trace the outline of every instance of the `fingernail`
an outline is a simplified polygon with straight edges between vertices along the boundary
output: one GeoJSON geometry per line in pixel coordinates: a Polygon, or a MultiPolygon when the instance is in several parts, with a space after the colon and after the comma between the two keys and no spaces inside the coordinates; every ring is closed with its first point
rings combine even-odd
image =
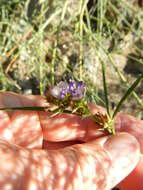
{"type": "Polygon", "coordinates": [[[106,141],[104,143],[104,147],[109,154],[111,159],[111,169],[109,177],[109,181],[111,182],[112,187],[109,188],[111,188],[118,184],[121,180],[125,178],[135,167],[139,159],[139,152],[140,154],[139,144],[135,137],[127,133],[119,133],[114,136],[112,136],[108,137],[106,141]]]}

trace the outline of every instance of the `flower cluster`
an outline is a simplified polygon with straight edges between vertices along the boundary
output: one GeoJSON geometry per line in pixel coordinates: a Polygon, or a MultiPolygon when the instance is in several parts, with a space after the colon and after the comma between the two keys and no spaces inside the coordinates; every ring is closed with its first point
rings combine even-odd
{"type": "Polygon", "coordinates": [[[71,99],[72,100],[80,100],[82,99],[84,95],[85,87],[82,81],[78,81],[76,82],[71,79],[69,79],[68,83],[63,81],[60,82],[56,85],[50,88],[50,92],[53,97],[60,100],[64,100],[68,95],[71,99]]]}
{"type": "Polygon", "coordinates": [[[89,115],[90,111],[88,104],[84,96],[85,94],[85,86],[83,82],[81,81],[75,81],[71,79],[70,78],[68,82],[60,81],[57,85],[50,87],[50,88],[47,94],[47,98],[48,102],[49,102],[56,106],[56,111],[59,112],[63,112],[74,113],[82,116],[86,116],[89,115]]]}
{"type": "Polygon", "coordinates": [[[113,134],[112,126],[110,121],[108,121],[108,119],[107,115],[103,115],[100,113],[95,113],[93,116],[92,113],[90,111],[88,104],[84,96],[85,92],[85,86],[82,81],[75,81],[71,79],[70,78],[68,82],[60,81],[57,85],[50,87],[49,92],[48,90],[47,98],[48,102],[49,102],[56,106],[54,109],[55,110],[48,110],[52,112],[53,112],[53,116],[54,116],[59,113],[73,113],[81,116],[88,117],[103,128],[108,130],[108,132],[113,134]]]}

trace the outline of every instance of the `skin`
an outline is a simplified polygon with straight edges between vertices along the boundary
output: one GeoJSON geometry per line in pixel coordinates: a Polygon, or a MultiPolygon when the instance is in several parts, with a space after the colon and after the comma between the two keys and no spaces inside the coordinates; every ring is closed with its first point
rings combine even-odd
{"type": "MultiPolygon", "coordinates": [[[[66,114],[61,114],[51,118],[49,112],[27,111],[0,111],[0,185],[0,190],[76,190],[77,188],[80,190],[109,190],[118,184],[123,190],[128,189],[133,190],[137,189],[142,190],[143,186],[142,180],[143,176],[142,168],[143,164],[143,159],[142,155],[143,149],[143,122],[131,116],[120,113],[117,116],[115,120],[116,135],[112,136],[100,130],[99,126],[89,119],[82,118],[78,116],[66,114]],[[135,188],[137,184],[139,187],[135,188]]],[[[40,96],[29,96],[19,95],[8,92],[0,92],[0,107],[33,106],[49,106],[44,97],[40,96]]],[[[105,113],[105,109],[91,104],[90,106],[92,113],[100,112],[105,113]]]]}

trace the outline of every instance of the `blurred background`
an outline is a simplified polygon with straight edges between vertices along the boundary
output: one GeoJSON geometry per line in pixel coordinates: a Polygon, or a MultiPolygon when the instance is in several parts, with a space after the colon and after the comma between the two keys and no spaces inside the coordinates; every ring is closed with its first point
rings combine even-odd
{"type": "MultiPolygon", "coordinates": [[[[55,84],[62,80],[67,80],[70,76],[74,79],[82,79],[86,84],[87,89],[86,94],[88,100],[104,106],[104,94],[102,80],[101,63],[104,63],[106,67],[106,75],[109,97],[112,108],[117,104],[122,96],[128,88],[143,70],[143,0],[52,0],[0,0],[0,91],[12,91],[24,94],[44,94],[48,86],[55,84]]],[[[141,82],[134,92],[122,107],[123,111],[131,114],[143,120],[143,82],[141,82]]]]}

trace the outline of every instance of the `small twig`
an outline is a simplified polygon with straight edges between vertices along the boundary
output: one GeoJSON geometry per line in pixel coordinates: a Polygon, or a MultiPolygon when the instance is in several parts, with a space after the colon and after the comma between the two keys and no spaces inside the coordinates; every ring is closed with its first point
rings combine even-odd
{"type": "Polygon", "coordinates": [[[40,30],[43,31],[51,22],[54,18],[62,12],[61,8],[60,10],[58,10],[50,16],[47,20],[43,25],[40,30]]]}
{"type": "Polygon", "coordinates": [[[8,65],[5,70],[5,74],[7,75],[10,68],[13,64],[15,61],[16,63],[16,61],[19,56],[18,52],[13,58],[8,65]]]}

